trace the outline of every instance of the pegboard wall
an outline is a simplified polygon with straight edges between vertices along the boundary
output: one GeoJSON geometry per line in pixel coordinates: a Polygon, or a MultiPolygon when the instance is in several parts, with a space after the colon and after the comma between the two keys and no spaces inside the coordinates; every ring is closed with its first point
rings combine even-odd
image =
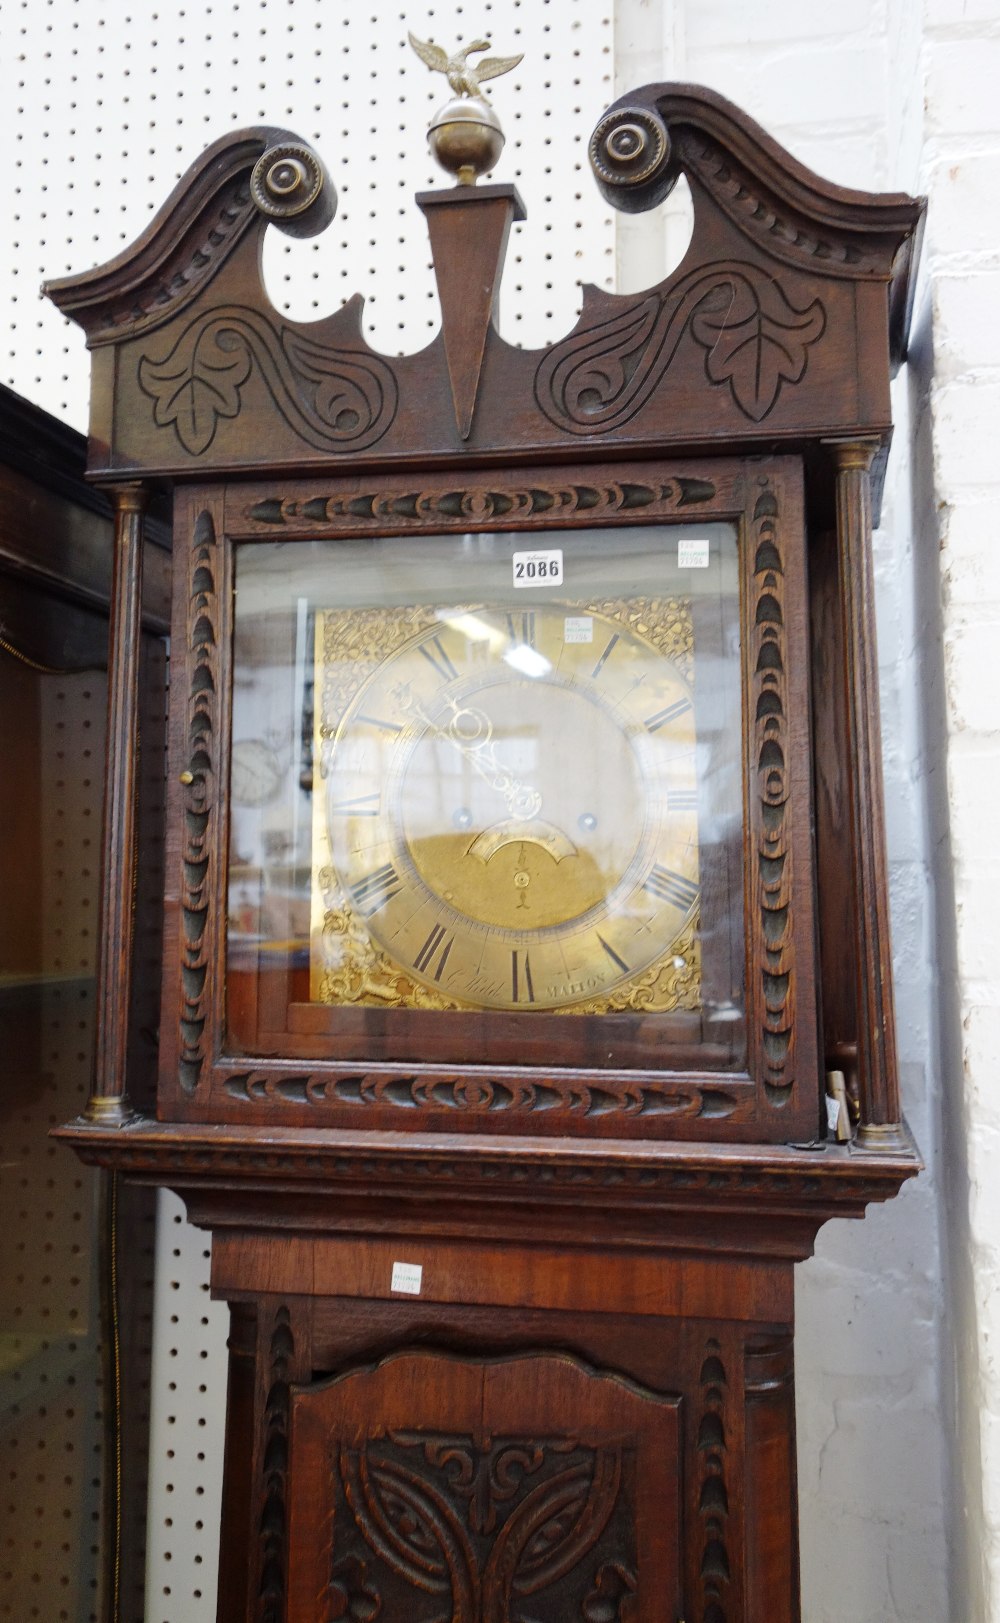
{"type": "Polygon", "coordinates": [[[415,190],[448,183],[427,153],[426,130],[432,111],[451,96],[443,76],[429,71],[407,44],[407,30],[447,45],[489,35],[500,54],[525,52],[522,66],[490,87],[508,139],[496,176],[517,183],[528,207],[528,222],[514,228],[501,304],[501,326],[511,342],[540,346],[574,324],[581,280],[612,285],[615,227],[597,197],[586,161],[586,139],[598,114],[611,98],[613,31],[610,10],[598,0],[448,0],[402,9],[371,0],[216,0],[212,4],[115,0],[5,0],[0,10],[0,87],[11,118],[8,155],[1,177],[5,242],[0,243],[0,304],[11,317],[0,375],[13,389],[80,429],[86,429],[90,366],[81,335],[37,292],[43,280],[104,263],[134,239],[199,152],[228,127],[267,123],[286,127],[316,145],[339,192],[338,216],[320,238],[296,244],[272,229],[265,243],[265,275],[273,301],[299,320],[318,319],[359,291],[366,297],[365,327],[371,344],[387,353],[413,352],[428,344],[440,322],[423,217],[412,201],[415,190]]]}
{"type": "MultiPolygon", "coordinates": [[[[338,215],[321,238],[295,243],[272,230],[265,241],[265,277],[274,303],[298,320],[317,320],[360,291],[369,341],[385,353],[415,352],[430,342],[440,323],[424,218],[412,202],[415,191],[448,183],[429,158],[425,132],[432,111],[451,95],[442,75],[430,73],[407,45],[407,31],[448,46],[487,36],[498,54],[525,53],[520,68],[486,88],[502,119],[508,142],[495,177],[518,184],[529,219],[512,232],[498,321],[506,338],[532,348],[551,341],[575,323],[583,281],[615,285],[615,223],[598,198],[586,160],[586,143],[596,117],[613,97],[614,25],[611,6],[599,0],[419,0],[410,8],[332,0],[220,0],[198,5],[169,0],[4,0],[0,8],[0,91],[8,119],[8,157],[0,175],[4,226],[0,249],[0,300],[8,318],[0,375],[14,390],[77,428],[86,429],[90,368],[81,333],[38,295],[41,281],[103,263],[136,238],[194,158],[226,128],[266,123],[287,127],[317,147],[339,192],[338,215]]],[[[149,1623],[208,1623],[214,1618],[227,1322],[225,1308],[208,1300],[208,1241],[188,1225],[175,1198],[163,1194],[159,1205],[152,1383],[146,1617],[149,1623]]],[[[58,1107],[63,1117],[76,1112],[76,1099],[58,1107]]]]}
{"type": "Polygon", "coordinates": [[[4,904],[40,924],[5,932],[0,960],[0,1011],[3,1017],[0,1222],[0,1620],[93,1623],[101,1616],[101,1498],[105,1469],[98,1261],[99,1179],[46,1139],[50,1128],[80,1112],[89,1096],[94,1032],[94,975],[106,679],[101,672],[65,676],[41,675],[3,655],[0,727],[5,759],[17,762],[18,790],[30,803],[35,850],[5,848],[4,904]],[[10,880],[14,861],[27,870],[30,895],[10,880]]]}

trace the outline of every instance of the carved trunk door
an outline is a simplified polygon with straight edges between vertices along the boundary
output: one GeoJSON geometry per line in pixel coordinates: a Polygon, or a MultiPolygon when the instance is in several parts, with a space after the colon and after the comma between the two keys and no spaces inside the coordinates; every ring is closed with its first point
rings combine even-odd
{"type": "Polygon", "coordinates": [[[377,1366],[294,1392],[292,1410],[288,1623],[331,1623],[340,1619],[411,1623],[677,1623],[681,1617],[679,1398],[659,1396],[619,1377],[600,1373],[565,1355],[533,1355],[480,1362],[422,1353],[395,1355],[377,1366]]]}

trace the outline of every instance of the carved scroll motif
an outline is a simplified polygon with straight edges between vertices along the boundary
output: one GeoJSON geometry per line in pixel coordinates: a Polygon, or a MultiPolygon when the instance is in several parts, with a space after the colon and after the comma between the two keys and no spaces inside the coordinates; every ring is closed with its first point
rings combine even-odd
{"type": "MultiPolygon", "coordinates": [[[[336,1501],[328,1618],[333,1619],[347,1580],[355,1607],[362,1602],[419,1623],[448,1618],[468,1623],[548,1623],[575,1617],[586,1623],[627,1617],[618,1602],[636,1591],[636,1577],[628,1496],[623,1488],[629,1465],[622,1447],[591,1448],[571,1439],[480,1439],[393,1432],[355,1447],[341,1446],[330,1464],[336,1501]]],[[[345,1614],[379,1616],[378,1610],[345,1614]]]]}
{"type": "Polygon", "coordinates": [[[558,426],[576,434],[605,433],[622,427],[642,409],[666,376],[687,333],[705,352],[705,373],[712,385],[728,384],[737,407],[754,422],[762,421],[774,407],[784,383],[797,384],[805,374],[809,348],[822,336],[827,318],[818,298],[801,310],[790,302],[775,279],[749,263],[731,261],[704,266],[642,299],[620,315],[568,338],[547,353],[536,374],[535,391],[540,409],[558,426]]]}
{"type": "Polygon", "coordinates": [[[172,426],[182,447],[193,456],[201,455],[212,445],[220,420],[237,418],[242,407],[242,391],[256,366],[274,404],[292,432],[317,449],[331,452],[360,450],[376,442],[389,428],[398,406],[395,376],[385,362],[369,351],[328,348],[286,327],[276,330],[265,317],[250,308],[234,305],[206,312],[191,321],[170,352],[160,360],[145,354],[138,363],[140,389],[154,402],[154,421],[159,428],[172,426]]]}

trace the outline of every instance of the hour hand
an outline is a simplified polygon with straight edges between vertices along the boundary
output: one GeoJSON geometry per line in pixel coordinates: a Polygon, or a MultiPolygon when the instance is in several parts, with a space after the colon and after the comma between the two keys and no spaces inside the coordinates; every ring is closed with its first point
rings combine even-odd
{"type": "Polygon", "coordinates": [[[444,724],[434,719],[407,685],[393,694],[400,706],[418,719],[436,736],[448,743],[465,759],[485,782],[504,799],[509,817],[526,820],[536,817],[541,808],[543,798],[536,788],[523,782],[498,762],[493,741],[493,725],[486,713],[478,707],[461,703],[450,697],[446,699],[450,714],[444,724]]]}

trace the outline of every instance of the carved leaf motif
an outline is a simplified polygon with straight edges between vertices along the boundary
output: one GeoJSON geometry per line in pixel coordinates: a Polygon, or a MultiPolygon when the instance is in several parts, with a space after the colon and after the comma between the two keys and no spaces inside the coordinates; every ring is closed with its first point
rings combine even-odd
{"type": "Polygon", "coordinates": [[[758,422],[773,408],[783,381],[798,383],[805,374],[808,348],[824,333],[825,313],[818,299],[802,311],[791,304],[774,278],[748,263],[733,261],[707,265],[649,295],[609,321],[572,335],[545,355],[536,374],[535,391],[540,409],[560,428],[579,434],[606,432],[624,425],[644,407],[663,382],[687,333],[707,351],[705,372],[713,385],[728,382],[739,409],[758,422]]]}
{"type": "Polygon", "coordinates": [[[320,450],[359,449],[376,442],[386,431],[394,418],[398,395],[394,375],[386,363],[371,353],[327,348],[284,327],[280,333],[257,311],[234,305],[201,314],[191,322],[162,361],[144,355],[138,365],[140,389],[154,401],[154,421],[159,428],[173,426],[181,445],[192,455],[201,455],[212,443],[220,420],[237,417],[242,405],[241,391],[255,367],[291,432],[320,450]]]}
{"type": "Polygon", "coordinates": [[[706,372],[713,383],[729,382],[739,409],[758,422],[773,408],[783,381],[798,383],[806,371],[808,347],[823,334],[826,314],[818,300],[800,312],[789,303],[776,281],[766,284],[769,309],[762,307],[761,290],[743,277],[735,276],[718,284],[693,313],[691,328],[694,338],[707,349],[706,372]]]}
{"type": "Polygon", "coordinates": [[[143,358],[139,368],[140,386],[156,400],[154,419],[160,428],[173,423],[182,445],[193,454],[201,454],[213,441],[219,417],[233,418],[238,415],[241,404],[240,390],[250,374],[252,359],[249,351],[241,345],[227,351],[225,344],[217,340],[213,347],[198,344],[181,349],[179,345],[163,363],[156,365],[143,358]]]}

